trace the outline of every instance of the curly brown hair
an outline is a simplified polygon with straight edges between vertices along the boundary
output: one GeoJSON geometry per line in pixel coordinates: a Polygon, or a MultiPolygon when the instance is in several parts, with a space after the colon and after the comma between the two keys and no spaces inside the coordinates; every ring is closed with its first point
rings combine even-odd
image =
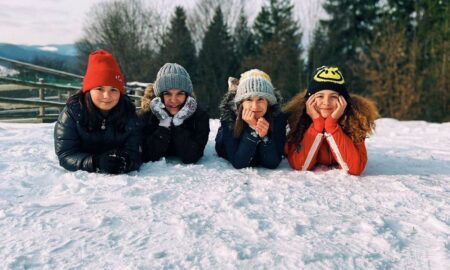
{"type": "MultiPolygon", "coordinates": [[[[354,143],[359,143],[372,134],[375,128],[375,121],[379,116],[377,109],[374,103],[368,99],[361,96],[352,94],[347,100],[348,104],[343,115],[339,120],[339,124],[343,131],[351,138],[354,143]]],[[[289,114],[288,123],[290,129],[287,136],[287,141],[291,143],[300,142],[303,138],[304,134],[311,124],[312,120],[306,112],[306,103],[307,99],[305,90],[295,96],[293,99],[284,106],[283,111],[289,114]]]]}

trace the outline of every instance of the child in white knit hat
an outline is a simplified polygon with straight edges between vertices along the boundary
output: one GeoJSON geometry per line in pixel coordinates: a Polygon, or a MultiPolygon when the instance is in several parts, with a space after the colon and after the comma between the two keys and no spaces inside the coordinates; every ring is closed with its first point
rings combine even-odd
{"type": "MultiPolygon", "coordinates": [[[[235,91],[231,90],[224,96],[221,106],[221,124],[216,137],[216,151],[220,157],[224,158],[231,162],[234,167],[238,169],[253,166],[260,166],[273,169],[277,167],[281,161],[283,154],[283,148],[285,141],[285,133],[286,119],[285,115],[281,112],[279,104],[281,100],[280,96],[275,92],[269,74],[257,69],[252,69],[242,74],[235,91]]],[[[230,89],[236,88],[231,86],[230,89]]]]}

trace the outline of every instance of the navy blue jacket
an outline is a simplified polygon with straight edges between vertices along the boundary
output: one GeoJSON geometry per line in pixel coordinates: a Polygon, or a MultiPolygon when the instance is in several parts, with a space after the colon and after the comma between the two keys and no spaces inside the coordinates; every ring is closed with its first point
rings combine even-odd
{"type": "Polygon", "coordinates": [[[173,125],[169,128],[159,126],[159,121],[156,117],[150,110],[146,111],[143,110],[139,117],[141,121],[143,138],[142,147],[142,162],[155,161],[159,160],[163,157],[170,157],[172,156],[179,157],[183,163],[188,164],[197,163],[204,154],[204,150],[207,143],[210,129],[209,124],[209,115],[202,109],[198,106],[196,112],[187,119],[179,126],[173,125]]]}
{"type": "Polygon", "coordinates": [[[216,143],[215,147],[216,151],[219,156],[228,160],[237,169],[248,167],[261,166],[266,168],[275,169],[280,163],[282,159],[286,135],[286,123],[287,119],[284,113],[279,112],[277,116],[275,116],[273,123],[273,127],[271,127],[269,133],[263,141],[245,122],[245,126],[240,138],[233,138],[233,131],[228,122],[222,120],[216,138],[216,143]]]}

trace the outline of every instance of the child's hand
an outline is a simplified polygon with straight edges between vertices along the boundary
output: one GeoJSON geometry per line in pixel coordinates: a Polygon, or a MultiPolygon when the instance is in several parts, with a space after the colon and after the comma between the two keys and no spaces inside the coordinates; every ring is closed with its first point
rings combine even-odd
{"type": "Polygon", "coordinates": [[[192,116],[195,112],[197,108],[197,104],[196,100],[192,97],[188,96],[186,101],[183,107],[177,112],[173,118],[173,122],[174,126],[179,126],[188,118],[192,116]]]}
{"type": "Polygon", "coordinates": [[[338,119],[344,114],[345,109],[347,105],[347,103],[345,99],[341,94],[338,98],[337,104],[337,108],[336,109],[331,115],[332,118],[337,120],[338,119]]]}
{"type": "Polygon", "coordinates": [[[252,129],[256,129],[257,124],[257,120],[254,114],[250,109],[246,109],[244,108],[242,112],[242,118],[252,129]]]}
{"type": "Polygon", "coordinates": [[[169,118],[169,116],[166,110],[164,110],[165,106],[163,102],[160,97],[153,98],[150,104],[150,108],[152,112],[160,121],[169,118]]]}
{"type": "Polygon", "coordinates": [[[313,95],[307,100],[306,105],[306,111],[307,113],[311,118],[313,120],[319,117],[320,117],[320,114],[317,110],[315,106],[316,104],[315,100],[316,96],[314,95],[313,95]]]}
{"type": "Polygon", "coordinates": [[[258,134],[260,138],[264,138],[268,133],[269,127],[270,126],[269,122],[262,117],[257,120],[256,129],[255,129],[258,134]]]}

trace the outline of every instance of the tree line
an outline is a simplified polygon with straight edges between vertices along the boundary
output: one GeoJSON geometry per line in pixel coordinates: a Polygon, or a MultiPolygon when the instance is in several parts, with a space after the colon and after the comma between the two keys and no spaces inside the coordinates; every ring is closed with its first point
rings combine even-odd
{"type": "Polygon", "coordinates": [[[89,15],[84,28],[84,36],[77,43],[81,71],[85,68],[87,56],[91,51],[101,47],[110,51],[115,55],[128,81],[134,80],[148,82],[154,80],[158,69],[166,62],[175,62],[184,66],[191,75],[197,97],[212,117],[218,117],[218,105],[222,96],[227,90],[227,80],[228,76],[239,77],[240,73],[251,68],[259,68],[271,75],[275,88],[280,91],[286,101],[307,87],[311,75],[315,68],[324,65],[336,65],[343,70],[350,92],[365,95],[375,100],[383,117],[391,117],[403,120],[416,119],[441,122],[450,120],[450,101],[448,68],[449,58],[449,1],[431,0],[324,0],[323,7],[327,14],[326,19],[318,21],[308,48],[304,49],[301,42],[303,31],[293,12],[294,4],[289,0],[268,0],[261,8],[251,25],[241,0],[199,0],[189,16],[183,7],[176,7],[168,23],[158,11],[147,7],[139,0],[116,0],[97,4],[89,15]]]}

